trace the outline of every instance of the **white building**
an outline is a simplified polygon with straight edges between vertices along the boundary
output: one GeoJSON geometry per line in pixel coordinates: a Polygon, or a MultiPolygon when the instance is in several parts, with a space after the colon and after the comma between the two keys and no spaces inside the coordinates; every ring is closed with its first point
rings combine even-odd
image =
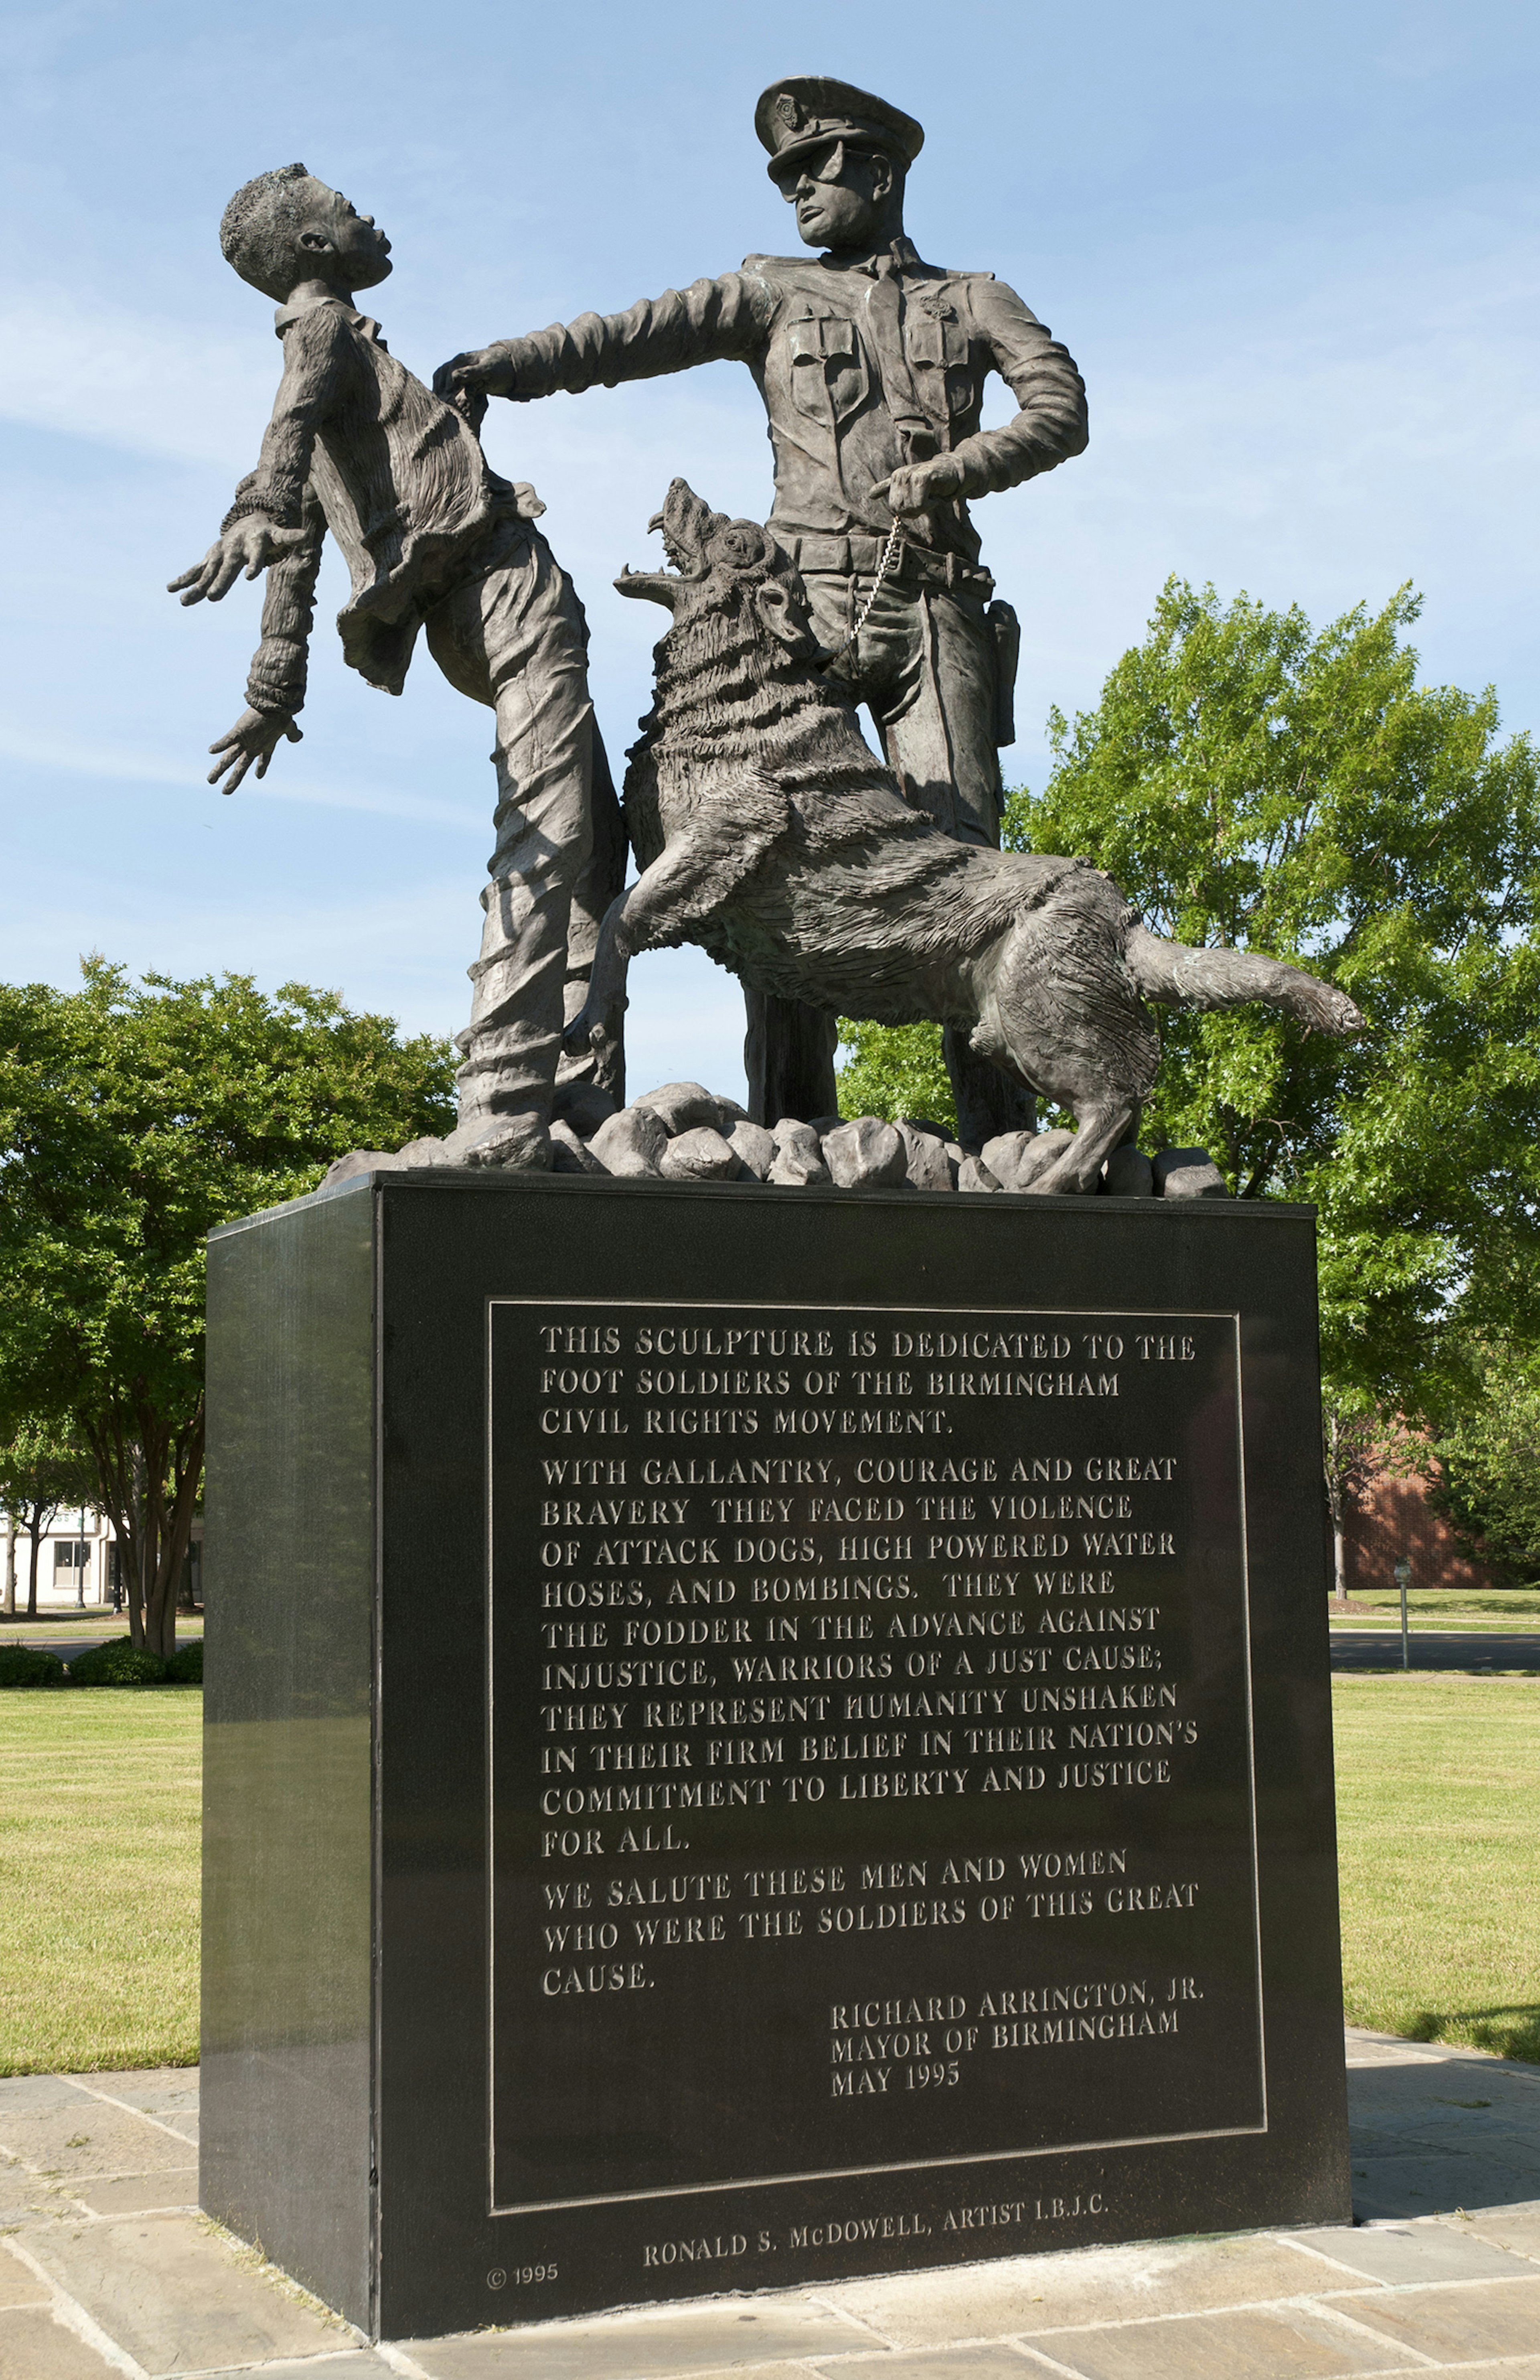
{"type": "MultiPolygon", "coordinates": [[[[57,1513],[39,1540],[37,1602],[39,1613],[67,1609],[113,1608],[117,1578],[117,1549],[111,1524],[89,1507],[57,1513]]],[[[13,1559],[16,1610],[24,1611],[27,1604],[31,1545],[30,1534],[0,1511],[0,1601],[9,1609],[13,1559]]],[[[201,1606],[201,1519],[193,1523],[192,1542],[178,1602],[201,1606]]]]}

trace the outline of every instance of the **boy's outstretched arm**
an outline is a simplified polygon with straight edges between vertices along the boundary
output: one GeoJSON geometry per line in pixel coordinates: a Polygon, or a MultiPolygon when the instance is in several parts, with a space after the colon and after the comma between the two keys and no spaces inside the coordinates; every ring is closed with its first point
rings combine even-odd
{"type": "Polygon", "coordinates": [[[238,577],[270,572],[262,614],[262,638],[249,681],[247,711],[210,750],[218,758],[210,783],[230,771],[224,792],[233,792],[254,764],[261,779],[280,739],[301,740],[293,717],[303,703],[314,590],[325,523],[308,477],[317,432],[337,402],[346,334],[339,309],[323,305],[290,323],[284,335],[284,371],[256,470],[241,481],[215,541],[200,564],[169,583],[185,605],[221,599],[238,577]]]}
{"type": "Polygon", "coordinates": [[[179,593],[184,606],[204,600],[220,601],[239,575],[250,579],[306,541],[304,512],[316,433],[336,404],[346,330],[338,309],[325,305],[291,322],[284,334],[284,370],[256,470],[241,481],[218,538],[200,562],[169,582],[168,591],[179,593]]]}
{"type": "MultiPolygon", "coordinates": [[[[301,501],[301,519],[274,560],[270,561],[262,611],[261,639],[252,662],[247,686],[248,708],[228,732],[209,747],[217,763],[207,778],[212,785],[229,774],[221,791],[233,794],[252,766],[261,780],[280,740],[302,740],[295,717],[303,705],[307,686],[308,648],[325,524],[319,502],[307,487],[301,501]]],[[[250,523],[237,509],[259,482],[255,473],[241,483],[226,529],[250,523]]]]}

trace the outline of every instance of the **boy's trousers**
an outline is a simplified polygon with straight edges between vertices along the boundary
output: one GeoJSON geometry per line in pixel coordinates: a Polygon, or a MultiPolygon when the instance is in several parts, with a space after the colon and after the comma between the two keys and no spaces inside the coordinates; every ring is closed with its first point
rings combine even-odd
{"type": "Polygon", "coordinates": [[[624,847],[588,686],[586,625],[580,602],[535,526],[510,516],[493,526],[482,566],[427,613],[429,650],[453,686],[495,710],[498,794],[480,953],[469,972],[474,988],[470,1026],[456,1038],[465,1059],[457,1074],[460,1125],[523,1113],[549,1120],[567,1001],[569,930],[575,923],[584,944],[624,875],[624,847]],[[596,856],[604,884],[595,883],[595,759],[606,808],[596,856]]]}

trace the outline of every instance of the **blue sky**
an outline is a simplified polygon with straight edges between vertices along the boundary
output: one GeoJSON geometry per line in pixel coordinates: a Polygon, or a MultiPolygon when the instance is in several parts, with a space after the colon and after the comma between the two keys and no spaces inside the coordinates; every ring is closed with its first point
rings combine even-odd
{"type": "MultiPolygon", "coordinates": [[[[935,6],[523,5],[103,5],[14,6],[0,19],[0,416],[5,417],[0,659],[0,972],[68,984],[83,949],[181,975],[225,968],[337,987],[350,1002],[447,1033],[466,1021],[492,792],[489,719],[443,686],[422,651],[397,702],[345,671],[329,622],[344,595],[337,564],[323,577],[304,739],[230,800],[206,788],[204,747],[236,718],[258,622],[258,589],[183,613],[163,584],[201,552],[258,443],[279,369],[269,306],[223,264],[215,234],[225,198],[253,172],[298,157],[379,218],[394,241],[395,274],[370,298],[396,353],[426,376],[445,355],[796,245],[751,128],[755,97],[779,72],[831,71],[876,88],[924,121],[928,143],[910,179],[909,228],[925,256],[1006,278],[1075,353],[1090,389],[1091,447],[1051,477],[977,507],[987,558],[1025,623],[1012,782],[1043,782],[1047,708],[1086,706],[1171,571],[1324,617],[1413,579],[1426,598],[1419,638],[1426,677],[1498,688],[1508,728],[1538,726],[1540,11],[1495,0],[1291,5],[960,0],[935,6]]],[[[645,522],[679,470],[722,509],[764,516],[770,455],[747,373],[725,364],[632,388],[491,411],[486,437],[494,463],[546,497],[545,528],[590,611],[596,700],[616,760],[648,702],[653,616],[611,591],[619,565],[649,557],[645,522]]],[[[633,975],[632,1087],[685,1075],[741,1087],[737,987],[696,953],[649,958],[633,975]]]]}

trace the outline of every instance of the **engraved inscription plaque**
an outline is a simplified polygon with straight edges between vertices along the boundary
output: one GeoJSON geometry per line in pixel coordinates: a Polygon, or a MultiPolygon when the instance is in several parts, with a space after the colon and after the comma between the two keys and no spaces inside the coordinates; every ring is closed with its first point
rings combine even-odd
{"type": "Polygon", "coordinates": [[[499,1300],[489,1305],[491,2189],[494,2209],[531,2212],[754,2184],[769,2202],[788,2182],[1265,2131],[1238,1332],[1234,1313],[499,1300]]]}
{"type": "Polygon", "coordinates": [[[400,2338],[1122,2241],[1349,2218],[1313,1252],[1309,1213],[1268,1205],[765,1189],[435,1170],[364,1178],[217,1234],[210,1254],[209,1685],[205,1700],[201,2204],[371,2334],[400,2338]]]}

